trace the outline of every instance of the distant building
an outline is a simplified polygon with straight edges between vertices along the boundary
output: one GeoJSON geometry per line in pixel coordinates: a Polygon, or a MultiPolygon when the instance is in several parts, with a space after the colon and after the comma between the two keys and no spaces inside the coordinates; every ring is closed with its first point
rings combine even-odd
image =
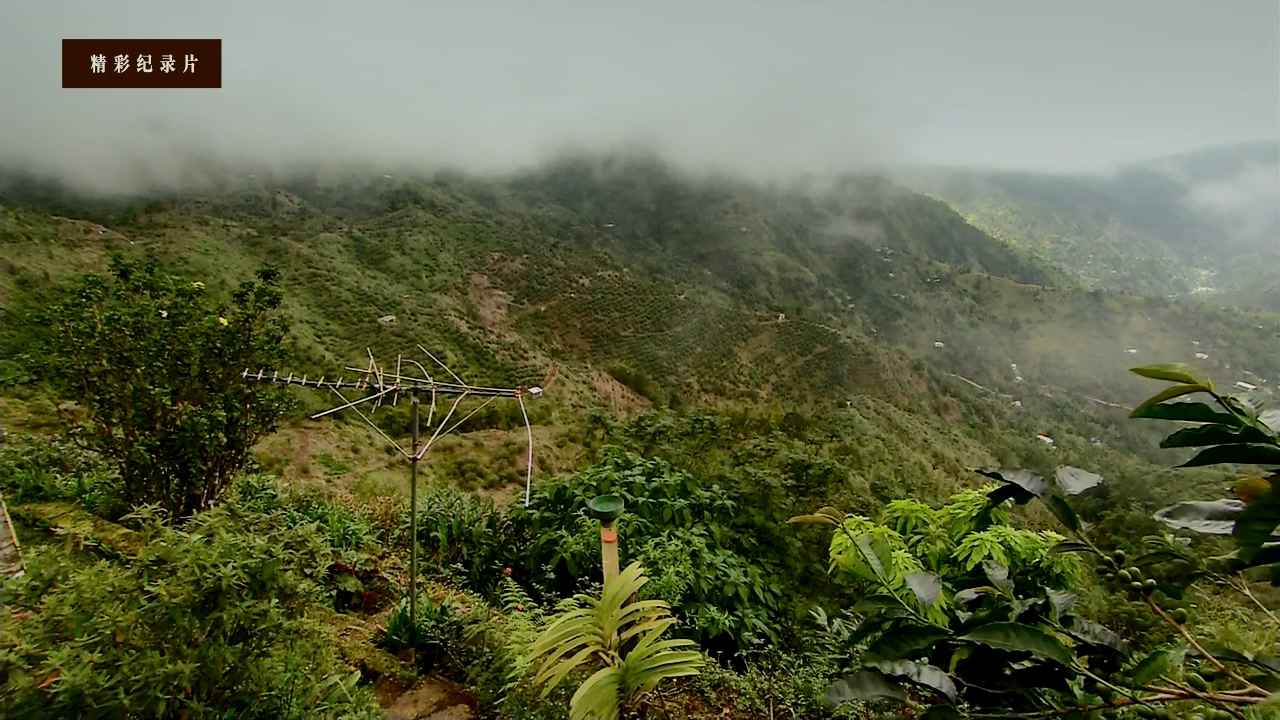
{"type": "Polygon", "coordinates": [[[1234,385],[1236,388],[1247,391],[1253,391],[1257,389],[1257,385],[1243,381],[1237,381],[1234,385]]]}
{"type": "Polygon", "coordinates": [[[1195,354],[1195,358],[1201,360],[1208,359],[1208,354],[1202,352],[1198,352],[1195,354]]]}
{"type": "Polygon", "coordinates": [[[1054,440],[1050,437],[1046,435],[1042,434],[1038,434],[1037,438],[1043,442],[1048,445],[1054,445],[1054,440]]]}
{"type": "Polygon", "coordinates": [[[944,343],[941,341],[935,341],[934,343],[934,347],[939,349],[945,347],[944,343]]]}

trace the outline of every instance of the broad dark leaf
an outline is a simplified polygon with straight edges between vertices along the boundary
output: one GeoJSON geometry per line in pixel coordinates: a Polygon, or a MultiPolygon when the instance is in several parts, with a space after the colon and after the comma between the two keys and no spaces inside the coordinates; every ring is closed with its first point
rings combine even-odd
{"type": "Polygon", "coordinates": [[[1140,686],[1147,685],[1171,669],[1174,663],[1174,653],[1169,650],[1157,650],[1148,655],[1135,666],[1132,672],[1133,681],[1135,685],[1140,686]]]}
{"type": "Polygon", "coordinates": [[[874,535],[865,535],[858,538],[856,545],[861,555],[880,581],[887,584],[889,578],[889,569],[891,565],[891,550],[884,539],[874,535]]]}
{"type": "MultiPolygon", "coordinates": [[[[859,623],[849,637],[849,642],[856,644],[862,642],[879,632],[888,630],[897,620],[908,617],[907,613],[899,607],[896,611],[886,610],[859,623]]],[[[885,637],[893,634],[886,632],[885,637]]]]}
{"type": "Polygon", "coordinates": [[[1050,549],[1050,553],[1070,553],[1074,552],[1089,553],[1095,552],[1090,546],[1082,542],[1069,540],[1064,540],[1056,543],[1050,549]]]}
{"type": "Polygon", "coordinates": [[[1208,423],[1218,423],[1238,427],[1244,424],[1242,420],[1234,415],[1217,410],[1211,405],[1200,402],[1178,402],[1173,403],[1154,405],[1144,408],[1135,409],[1130,415],[1131,418],[1157,419],[1187,422],[1208,423]]]}
{"type": "Polygon", "coordinates": [[[992,584],[1007,595],[1012,596],[1014,592],[1013,584],[1009,577],[1009,572],[1007,567],[988,559],[983,561],[982,565],[985,575],[992,584]]]}
{"type": "Polygon", "coordinates": [[[1127,642],[1117,634],[1104,626],[1081,617],[1075,617],[1068,631],[1072,636],[1089,644],[1108,647],[1122,654],[1128,654],[1129,650],[1127,642]]]}
{"type": "Polygon", "coordinates": [[[1266,443],[1271,441],[1271,437],[1266,433],[1254,427],[1246,425],[1237,428],[1216,424],[1210,424],[1180,429],[1160,442],[1160,448],[1180,448],[1249,443],[1266,443]]]}
{"type": "Polygon", "coordinates": [[[971,588],[960,591],[955,594],[954,599],[957,603],[964,605],[972,602],[977,599],[982,595],[997,595],[999,591],[993,587],[980,587],[978,588],[971,588]]]}
{"type": "Polygon", "coordinates": [[[889,660],[913,658],[936,643],[950,637],[950,633],[944,629],[933,626],[917,625],[898,626],[891,632],[882,636],[866,649],[870,655],[889,660]]]}
{"type": "Polygon", "coordinates": [[[930,607],[936,603],[940,594],[942,587],[941,579],[937,575],[930,573],[914,573],[906,576],[905,581],[908,586],[915,594],[917,598],[923,606],[930,607]]]}
{"type": "Polygon", "coordinates": [[[1035,627],[1018,623],[1003,622],[989,624],[978,628],[959,639],[1011,651],[1026,651],[1036,656],[1056,661],[1064,665],[1070,665],[1072,661],[1072,652],[1056,638],[1035,627]]]}
{"type": "Polygon", "coordinates": [[[1017,469],[988,469],[976,471],[982,475],[1006,483],[1014,485],[1036,497],[1041,496],[1048,491],[1048,483],[1040,476],[1027,470],[1017,469]]]}
{"type": "Polygon", "coordinates": [[[1145,417],[1146,412],[1151,408],[1161,405],[1174,398],[1196,393],[1210,391],[1207,386],[1200,384],[1184,384],[1168,388],[1147,399],[1130,413],[1130,418],[1145,417]]]}
{"type": "Polygon", "coordinates": [[[1080,520],[1075,512],[1063,497],[1055,495],[1046,495],[1041,499],[1063,525],[1073,532],[1078,532],[1081,527],[1080,520]]]}
{"type": "Polygon", "coordinates": [[[1101,484],[1104,480],[1101,476],[1076,467],[1062,466],[1057,469],[1055,476],[1058,487],[1068,495],[1078,495],[1101,484]]]}
{"type": "Polygon", "coordinates": [[[875,668],[887,675],[904,677],[916,684],[930,688],[941,693],[951,701],[955,700],[957,692],[956,686],[946,672],[936,666],[903,660],[876,660],[868,662],[867,666],[875,668]]]}
{"type": "Polygon", "coordinates": [[[1222,499],[1214,501],[1186,501],[1162,509],[1153,515],[1154,519],[1174,528],[1189,530],[1206,534],[1228,535],[1232,533],[1236,520],[1244,510],[1245,503],[1232,499],[1222,499]]]}
{"type": "Polygon", "coordinates": [[[1140,567],[1176,560],[1192,560],[1188,555],[1171,550],[1159,550],[1141,555],[1128,561],[1132,565],[1140,567]]]}
{"type": "Polygon", "coordinates": [[[986,510],[989,511],[1009,500],[1013,500],[1016,505],[1024,505],[1036,497],[1017,485],[1013,484],[1004,484],[994,489],[987,494],[988,501],[986,510]]]}
{"type": "Polygon", "coordinates": [[[827,515],[816,513],[814,514],[794,516],[788,519],[788,523],[805,524],[813,524],[837,526],[841,524],[833,518],[827,515]]]}
{"type": "Polygon", "coordinates": [[[1021,598],[1015,597],[1010,604],[1010,614],[1009,619],[1016,620],[1024,613],[1032,608],[1045,604],[1044,598],[1021,598]]]}
{"type": "Polygon", "coordinates": [[[1221,464],[1280,466],[1280,447],[1264,444],[1234,445],[1210,447],[1200,452],[1192,458],[1178,467],[1198,467],[1221,464]]]}
{"type": "Polygon", "coordinates": [[[907,696],[903,689],[880,672],[873,670],[860,670],[839,680],[828,690],[825,700],[829,707],[834,707],[852,701],[859,701],[871,703],[886,700],[892,700],[902,703],[906,702],[907,696]]]}
{"type": "Polygon", "coordinates": [[[1203,385],[1207,385],[1207,380],[1198,377],[1190,366],[1180,363],[1171,363],[1167,364],[1160,364],[1131,368],[1130,371],[1143,377],[1180,383],[1203,385]]]}
{"type": "Polygon", "coordinates": [[[1246,564],[1251,567],[1258,567],[1275,564],[1277,565],[1277,571],[1280,571],[1280,543],[1266,543],[1258,548],[1250,550],[1247,554],[1246,564]]]}
{"type": "Polygon", "coordinates": [[[1048,587],[1046,594],[1053,612],[1054,621],[1060,621],[1061,616],[1069,612],[1076,602],[1078,598],[1077,593],[1059,591],[1048,587]]]}

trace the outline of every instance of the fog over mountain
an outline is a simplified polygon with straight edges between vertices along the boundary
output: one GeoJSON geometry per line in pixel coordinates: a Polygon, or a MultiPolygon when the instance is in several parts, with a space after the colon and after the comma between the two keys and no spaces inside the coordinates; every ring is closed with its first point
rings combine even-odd
{"type": "MultiPolygon", "coordinates": [[[[450,164],[474,171],[503,171],[532,164],[565,147],[593,149],[638,142],[688,166],[733,171],[763,178],[910,163],[1099,172],[1119,164],[1215,144],[1274,137],[1280,124],[1280,8],[1271,0],[1233,0],[1225,6],[1194,1],[1119,4],[1090,0],[1057,7],[993,0],[954,4],[931,2],[696,2],[420,3],[388,0],[367,7],[325,0],[300,7],[239,1],[200,6],[143,0],[112,3],[49,0],[3,4],[0,20],[0,162],[26,166],[95,190],[122,190],[181,179],[190,157],[287,169],[303,162],[368,161],[384,165],[450,164]],[[78,37],[210,37],[224,39],[222,90],[61,90],[60,40],[78,37]]],[[[1197,203],[1228,209],[1238,196],[1269,192],[1266,169],[1251,178],[1197,191],[1197,203]]]]}

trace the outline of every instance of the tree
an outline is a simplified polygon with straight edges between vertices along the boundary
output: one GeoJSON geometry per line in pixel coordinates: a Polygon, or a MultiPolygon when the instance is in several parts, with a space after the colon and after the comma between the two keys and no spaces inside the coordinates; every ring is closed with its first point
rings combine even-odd
{"type": "Polygon", "coordinates": [[[243,369],[276,366],[283,357],[287,325],[273,314],[283,300],[273,267],[259,269],[256,280],[241,284],[228,304],[215,303],[201,284],[162,274],[154,261],[126,261],[118,252],[110,259],[110,279],[88,273],[72,296],[51,308],[42,321],[49,329],[49,363],[43,368],[47,384],[58,398],[74,401],[79,411],[63,415],[73,426],[73,437],[111,462],[119,470],[121,498],[129,505],[156,502],[177,518],[208,508],[247,460],[254,443],[275,429],[287,403],[282,389],[243,382],[243,369]]]}

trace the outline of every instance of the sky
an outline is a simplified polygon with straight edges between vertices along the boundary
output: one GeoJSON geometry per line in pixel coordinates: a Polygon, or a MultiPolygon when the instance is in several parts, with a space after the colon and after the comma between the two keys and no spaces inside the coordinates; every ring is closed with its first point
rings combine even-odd
{"type": "Polygon", "coordinates": [[[481,173],[524,167],[565,148],[598,149],[639,141],[685,164],[764,177],[898,164],[984,166],[1060,172],[1103,172],[1117,164],[1233,142],[1280,136],[1280,3],[1275,0],[1074,0],[1067,2],[904,0],[585,0],[437,2],[402,0],[280,2],[233,0],[206,3],[138,1],[0,0],[0,162],[19,163],[91,185],[110,187],[141,176],[162,178],[191,151],[285,167],[301,161],[353,160],[454,165],[481,173]],[[207,90],[61,89],[61,38],[203,37],[223,39],[223,88],[207,90]]]}

